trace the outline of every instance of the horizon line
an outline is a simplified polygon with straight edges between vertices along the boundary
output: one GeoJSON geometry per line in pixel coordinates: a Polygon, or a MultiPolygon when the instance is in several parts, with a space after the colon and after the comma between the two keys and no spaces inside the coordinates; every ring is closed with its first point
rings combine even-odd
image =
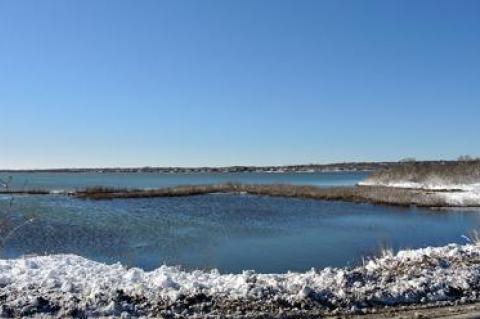
{"type": "MultiPolygon", "coordinates": [[[[0,168],[0,172],[19,171],[17,172],[28,171],[48,171],[71,170],[112,170],[116,169],[121,170],[157,169],[221,169],[241,167],[254,168],[278,168],[287,167],[306,166],[304,167],[313,166],[325,166],[361,164],[401,163],[404,162],[455,162],[460,160],[458,159],[425,159],[417,160],[413,158],[407,158],[399,160],[358,161],[345,161],[322,163],[285,164],[269,165],[244,165],[240,164],[232,165],[226,165],[212,166],[208,165],[200,166],[162,166],[164,165],[156,166],[149,165],[139,166],[105,166],[61,167],[30,168],[0,168]]],[[[473,158],[470,160],[480,160],[477,158],[473,158]]]]}

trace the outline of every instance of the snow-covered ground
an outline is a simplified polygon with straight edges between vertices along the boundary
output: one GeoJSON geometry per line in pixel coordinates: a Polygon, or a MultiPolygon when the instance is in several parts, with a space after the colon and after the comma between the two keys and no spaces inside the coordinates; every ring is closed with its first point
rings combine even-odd
{"type": "Polygon", "coordinates": [[[446,203],[456,206],[480,206],[480,183],[464,184],[448,184],[433,180],[433,181],[419,183],[417,182],[402,181],[390,182],[382,182],[372,179],[368,179],[357,184],[361,186],[377,186],[397,188],[404,188],[428,191],[436,191],[439,193],[436,195],[444,199],[446,203]]]}
{"type": "Polygon", "coordinates": [[[377,181],[373,179],[367,179],[358,183],[358,185],[365,186],[379,186],[401,188],[421,189],[430,190],[449,190],[453,191],[457,190],[466,191],[476,191],[480,190],[480,183],[466,184],[449,184],[438,181],[421,182],[401,181],[387,182],[377,181]]]}
{"type": "Polygon", "coordinates": [[[45,313],[55,316],[172,316],[176,314],[185,317],[213,317],[268,314],[279,317],[282,313],[308,314],[363,313],[401,305],[441,305],[477,301],[480,295],[480,245],[473,244],[463,245],[452,244],[444,247],[402,251],[366,261],[361,266],[349,268],[328,268],[301,273],[259,274],[252,271],[245,271],[241,274],[221,274],[217,271],[184,271],[178,268],[163,266],[149,273],[137,268],[127,269],[119,264],[107,265],[73,255],[59,255],[0,260],[0,317],[33,315],[45,313]]]}

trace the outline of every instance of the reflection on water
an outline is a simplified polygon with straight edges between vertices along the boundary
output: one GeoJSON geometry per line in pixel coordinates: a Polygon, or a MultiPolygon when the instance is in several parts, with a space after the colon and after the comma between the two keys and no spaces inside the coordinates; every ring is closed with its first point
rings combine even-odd
{"type": "Polygon", "coordinates": [[[397,248],[442,245],[451,242],[464,242],[461,236],[480,226],[480,212],[437,211],[309,200],[261,197],[248,195],[221,194],[176,198],[166,198],[102,201],[86,201],[64,196],[20,196],[15,198],[14,211],[6,216],[7,201],[0,201],[3,220],[8,219],[10,228],[33,216],[36,221],[27,225],[6,243],[6,253],[9,258],[25,254],[72,253],[101,261],[114,262],[151,269],[163,264],[179,264],[187,268],[218,268],[223,271],[238,272],[244,269],[254,269],[261,272],[284,272],[288,270],[304,271],[313,267],[340,266],[360,261],[360,256],[376,254],[381,245],[397,248]]]}

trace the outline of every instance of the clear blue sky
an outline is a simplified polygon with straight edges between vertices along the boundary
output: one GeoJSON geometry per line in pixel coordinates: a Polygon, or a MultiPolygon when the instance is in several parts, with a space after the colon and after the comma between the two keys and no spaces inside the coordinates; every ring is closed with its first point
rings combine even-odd
{"type": "Polygon", "coordinates": [[[454,158],[462,154],[480,155],[480,1],[407,1],[280,1],[274,0],[208,1],[128,1],[0,0],[0,168],[17,168],[169,165],[178,166],[249,164],[278,164],[370,160],[395,160],[409,156],[425,159],[454,158]]]}

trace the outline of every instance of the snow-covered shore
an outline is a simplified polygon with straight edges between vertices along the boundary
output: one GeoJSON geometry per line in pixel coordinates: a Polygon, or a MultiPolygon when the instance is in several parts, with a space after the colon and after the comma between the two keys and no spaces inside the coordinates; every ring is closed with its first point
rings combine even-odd
{"type": "Polygon", "coordinates": [[[360,186],[375,186],[395,188],[419,190],[424,191],[437,192],[436,196],[440,198],[450,205],[455,206],[480,206],[480,183],[464,184],[450,184],[433,181],[427,182],[416,182],[404,181],[386,182],[378,181],[374,179],[368,179],[357,184],[360,186]]]}
{"type": "Polygon", "coordinates": [[[287,313],[304,316],[323,314],[373,312],[386,307],[457,304],[478,301],[480,294],[480,244],[459,245],[453,244],[444,247],[406,250],[367,261],[361,266],[350,268],[328,268],[300,273],[270,274],[258,274],[252,271],[245,271],[241,274],[221,274],[217,271],[184,271],[174,267],[163,266],[149,273],[137,268],[127,269],[119,264],[107,265],[73,255],[59,255],[0,260],[0,317],[37,315],[42,313],[60,317],[71,316],[157,316],[206,317],[239,316],[254,317],[264,314],[275,317],[287,313]]]}
{"type": "Polygon", "coordinates": [[[480,206],[480,161],[460,161],[452,163],[431,163],[417,162],[405,163],[386,169],[377,171],[358,184],[362,186],[386,187],[393,189],[408,189],[422,195],[432,202],[437,202],[446,206],[480,206]]]}

